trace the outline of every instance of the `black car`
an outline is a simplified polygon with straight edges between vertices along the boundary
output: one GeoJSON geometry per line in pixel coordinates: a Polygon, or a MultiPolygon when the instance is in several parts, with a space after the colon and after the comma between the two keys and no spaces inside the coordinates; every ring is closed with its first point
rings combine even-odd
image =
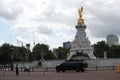
{"type": "Polygon", "coordinates": [[[61,72],[65,72],[65,70],[75,70],[77,72],[82,71],[80,72],[84,72],[86,70],[84,69],[88,67],[88,66],[87,62],[84,60],[68,60],[64,62],[59,65],[56,66],[56,71],[58,72],[63,71],[61,72]]]}

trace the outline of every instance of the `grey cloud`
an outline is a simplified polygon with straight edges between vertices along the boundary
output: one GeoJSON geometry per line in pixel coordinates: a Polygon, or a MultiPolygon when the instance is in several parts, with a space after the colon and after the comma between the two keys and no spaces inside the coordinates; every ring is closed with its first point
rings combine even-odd
{"type": "Polygon", "coordinates": [[[28,35],[32,33],[33,32],[33,28],[31,26],[27,27],[29,26],[22,26],[18,25],[20,26],[17,25],[15,26],[14,26],[10,29],[12,30],[14,34],[24,35],[28,35]]]}
{"type": "MultiPolygon", "coordinates": [[[[105,35],[111,34],[115,34],[119,36],[120,34],[119,32],[120,28],[119,26],[120,22],[119,23],[120,19],[120,14],[119,10],[120,11],[119,7],[120,7],[118,3],[120,3],[119,1],[115,0],[113,2],[107,1],[109,2],[104,2],[104,0],[100,1],[97,1],[97,0],[93,2],[87,2],[89,3],[85,4],[85,8],[87,8],[85,11],[86,15],[89,14],[89,15],[94,17],[87,19],[88,21],[85,20],[87,23],[88,28],[92,36],[97,37],[104,38],[107,36],[105,35]]],[[[86,17],[85,15],[84,17],[86,17]]]]}
{"type": "Polygon", "coordinates": [[[12,11],[12,12],[7,11],[3,10],[4,11],[0,11],[0,17],[11,20],[13,20],[17,18],[19,14],[19,12],[12,11]]]}
{"type": "Polygon", "coordinates": [[[3,18],[10,20],[13,20],[17,18],[22,11],[22,7],[18,6],[15,2],[15,4],[13,3],[9,4],[9,5],[5,2],[2,0],[0,2],[0,9],[1,7],[0,13],[0,17],[3,18]]]}
{"type": "Polygon", "coordinates": [[[41,25],[37,27],[36,30],[37,31],[40,33],[50,35],[53,31],[53,30],[49,28],[45,25],[41,25]]]}
{"type": "MultiPolygon", "coordinates": [[[[77,19],[74,18],[77,18],[72,16],[76,16],[74,14],[70,13],[72,15],[70,16],[63,13],[64,11],[65,10],[66,10],[68,9],[64,9],[64,8],[65,7],[60,7],[64,10],[60,11],[57,11],[57,7],[59,6],[55,5],[54,6],[50,6],[46,8],[44,12],[42,14],[44,15],[38,16],[36,17],[31,20],[41,22],[48,23],[46,22],[51,23],[57,24],[55,23],[64,24],[70,25],[70,27],[75,26],[74,24],[77,22],[77,19]],[[43,18],[43,16],[44,16],[44,17],[43,18]]],[[[62,6],[62,5],[61,4],[61,6],[62,6]]]]}

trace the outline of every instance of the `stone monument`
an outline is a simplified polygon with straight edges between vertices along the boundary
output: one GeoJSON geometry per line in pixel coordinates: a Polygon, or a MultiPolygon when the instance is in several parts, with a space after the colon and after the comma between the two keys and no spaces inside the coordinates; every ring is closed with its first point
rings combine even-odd
{"type": "Polygon", "coordinates": [[[86,53],[89,57],[91,59],[93,59],[94,58],[95,60],[95,56],[93,54],[93,49],[90,44],[90,42],[88,38],[87,36],[86,38],[86,31],[85,33],[86,25],[84,23],[84,19],[82,17],[83,7],[81,7],[78,11],[79,15],[78,24],[76,26],[77,32],[74,40],[72,41],[71,46],[70,53],[68,55],[68,59],[69,59],[78,52],[86,53]]]}

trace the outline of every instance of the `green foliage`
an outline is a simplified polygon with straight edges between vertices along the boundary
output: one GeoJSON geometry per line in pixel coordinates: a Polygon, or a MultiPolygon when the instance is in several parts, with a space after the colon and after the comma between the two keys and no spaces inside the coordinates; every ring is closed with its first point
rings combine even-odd
{"type": "Polygon", "coordinates": [[[41,59],[42,54],[41,51],[41,45],[40,44],[36,44],[33,49],[33,53],[31,53],[35,55],[35,58],[37,58],[37,60],[41,59]]]}
{"type": "Polygon", "coordinates": [[[58,55],[57,54],[59,60],[60,59],[66,59],[67,58],[67,54],[69,51],[70,50],[62,47],[59,47],[56,51],[56,52],[58,55]]]}
{"type": "Polygon", "coordinates": [[[114,45],[112,46],[111,46],[107,52],[108,59],[109,58],[120,58],[120,45],[114,45]]]}
{"type": "Polygon", "coordinates": [[[98,43],[93,45],[94,49],[94,55],[98,58],[103,58],[104,56],[104,52],[108,50],[108,45],[104,42],[106,41],[98,41],[100,42],[96,42],[98,43]]]}
{"type": "Polygon", "coordinates": [[[51,50],[49,50],[49,51],[44,57],[45,60],[49,60],[56,59],[55,55],[53,54],[51,50]]]}
{"type": "Polygon", "coordinates": [[[96,42],[98,43],[93,45],[94,49],[94,55],[98,58],[103,58],[105,50],[107,53],[107,57],[110,58],[120,58],[120,45],[114,45],[110,47],[108,47],[108,45],[104,42],[106,41],[99,41],[101,42],[96,42]]]}
{"type": "Polygon", "coordinates": [[[31,54],[30,50],[29,50],[22,46],[23,47],[19,47],[15,46],[5,43],[0,47],[0,64],[9,63],[19,61],[27,61],[26,56],[26,52],[29,57],[30,52],[31,54]]]}
{"type": "Polygon", "coordinates": [[[26,57],[30,55],[31,51],[22,46],[23,47],[14,47],[14,54],[15,58],[14,56],[15,60],[16,61],[27,61],[27,58],[26,57]]]}
{"type": "Polygon", "coordinates": [[[34,58],[36,58],[37,60],[44,59],[42,58],[47,59],[54,59],[55,57],[53,53],[49,50],[49,46],[45,44],[38,44],[40,43],[37,44],[34,46],[32,56],[34,54],[35,55],[34,58]]]}
{"type": "Polygon", "coordinates": [[[9,46],[11,45],[6,43],[4,44],[0,47],[0,64],[9,63],[11,62],[12,50],[11,51],[12,46],[9,46]]]}

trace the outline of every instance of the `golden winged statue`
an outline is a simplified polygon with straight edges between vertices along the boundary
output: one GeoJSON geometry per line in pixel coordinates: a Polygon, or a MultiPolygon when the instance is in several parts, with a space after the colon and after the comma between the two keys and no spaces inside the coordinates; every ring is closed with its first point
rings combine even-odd
{"type": "Polygon", "coordinates": [[[78,8],[79,17],[78,21],[78,25],[83,25],[84,23],[84,19],[82,19],[82,16],[83,8],[82,6],[79,10],[78,8]]]}

